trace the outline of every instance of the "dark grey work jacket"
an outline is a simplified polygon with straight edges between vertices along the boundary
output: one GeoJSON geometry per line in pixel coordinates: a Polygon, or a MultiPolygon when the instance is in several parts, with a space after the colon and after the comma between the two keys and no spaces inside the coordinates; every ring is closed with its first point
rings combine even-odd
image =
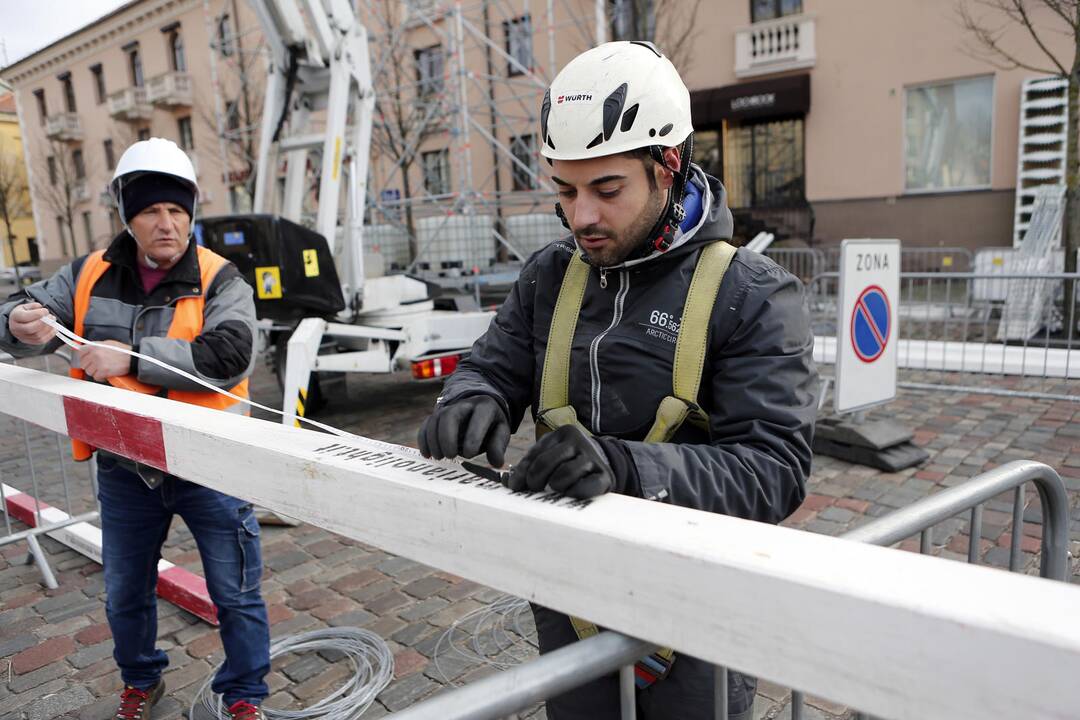
{"type": "MultiPolygon", "coordinates": [[[[594,433],[626,440],[646,498],[771,523],[782,521],[802,502],[811,465],[811,444],[818,388],[812,353],[813,340],[801,281],[764,256],[739,248],[722,282],[709,324],[707,354],[698,401],[710,418],[709,433],[685,424],[670,443],[643,444],[662,398],[672,393],[672,362],[687,290],[702,248],[708,243],[732,237],[732,221],[723,185],[694,167],[694,181],[704,190],[703,213],[698,224],[681,235],[670,250],[605,270],[607,288],[601,288],[599,269],[591,270],[572,346],[569,397],[580,421],[594,433]]],[[[474,344],[471,355],[446,382],[441,405],[481,393],[500,401],[515,429],[530,405],[535,418],[550,323],[565,271],[576,245],[570,236],[533,253],[486,333],[474,344]]]]}
{"type": "MultiPolygon", "coordinates": [[[[252,290],[232,263],[227,263],[216,275],[206,292],[202,332],[191,342],[167,337],[177,299],[202,292],[195,242],[190,243],[186,252],[149,296],[143,290],[136,266],[135,242],[125,231],[113,240],[103,258],[112,264],[95,284],[84,321],[84,336],[91,341],[113,340],[132,345],[136,351],[180,369],[225,390],[231,388],[249,376],[254,366],[255,309],[252,290]]],[[[74,293],[78,276],[85,260],[84,256],[61,268],[54,276],[20,290],[0,306],[0,347],[16,357],[50,353],[62,345],[58,338],[37,347],[19,342],[9,333],[8,318],[13,307],[33,300],[47,307],[67,329],[74,329],[74,293]]],[[[132,371],[140,381],[167,389],[204,392],[204,387],[149,362],[132,362],[132,371]]],[[[246,411],[245,405],[236,405],[238,412],[246,411]]]]}

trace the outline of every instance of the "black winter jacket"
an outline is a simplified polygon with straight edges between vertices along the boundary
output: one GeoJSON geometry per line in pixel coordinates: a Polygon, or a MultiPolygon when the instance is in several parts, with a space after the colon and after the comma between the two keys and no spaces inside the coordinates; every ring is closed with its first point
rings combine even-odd
{"type": "MultiPolygon", "coordinates": [[[[643,443],[661,399],[672,392],[672,366],[685,298],[701,249],[710,242],[731,237],[732,222],[723,185],[694,166],[693,180],[703,192],[703,218],[678,238],[670,250],[605,270],[607,288],[601,288],[600,269],[591,270],[572,346],[569,397],[580,421],[594,433],[622,441],[637,471],[644,498],[771,523],[782,521],[802,502],[811,465],[811,441],[817,403],[817,375],[812,359],[813,340],[801,281],[766,257],[739,248],[722,282],[708,328],[707,354],[698,401],[711,420],[708,434],[686,423],[669,443],[643,443]]],[[[570,236],[533,253],[489,328],[445,385],[440,405],[482,393],[498,399],[516,429],[529,405],[536,414],[549,328],[564,273],[576,247],[570,236]]]]}

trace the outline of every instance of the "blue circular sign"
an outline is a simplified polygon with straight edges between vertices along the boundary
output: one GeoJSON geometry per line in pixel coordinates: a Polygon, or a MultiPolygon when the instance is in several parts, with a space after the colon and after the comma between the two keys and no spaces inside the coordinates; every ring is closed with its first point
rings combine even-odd
{"type": "Polygon", "coordinates": [[[853,349],[857,357],[864,362],[871,363],[875,361],[883,354],[888,342],[891,323],[891,308],[885,293],[879,286],[873,285],[866,288],[857,299],[852,315],[850,332],[853,349]]]}

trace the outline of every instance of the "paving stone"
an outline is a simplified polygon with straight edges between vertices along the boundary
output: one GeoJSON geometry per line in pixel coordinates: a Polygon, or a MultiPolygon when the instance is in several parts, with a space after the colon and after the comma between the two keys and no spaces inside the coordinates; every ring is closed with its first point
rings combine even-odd
{"type": "Polygon", "coordinates": [[[401,618],[407,621],[412,621],[422,619],[439,612],[450,604],[446,599],[435,597],[416,603],[397,613],[401,618]]]}
{"type": "Polygon", "coordinates": [[[380,694],[378,700],[392,713],[404,709],[437,690],[440,686],[422,673],[414,673],[394,683],[380,694]]]}
{"type": "Polygon", "coordinates": [[[76,685],[57,692],[45,695],[26,706],[25,711],[28,720],[50,720],[64,714],[78,709],[92,702],[95,697],[84,687],[76,685]]]}
{"type": "Polygon", "coordinates": [[[410,598],[395,590],[379,596],[364,604],[371,613],[381,614],[410,603],[410,598]]]}
{"type": "Polygon", "coordinates": [[[328,662],[316,653],[309,652],[301,655],[297,658],[281,667],[281,672],[295,683],[301,683],[311,678],[326,669],[328,662]]]}
{"type": "Polygon", "coordinates": [[[28,673],[13,675],[8,686],[13,693],[20,693],[35,688],[50,681],[68,675],[69,669],[65,664],[57,662],[28,673]]]}
{"type": "Polygon", "coordinates": [[[849,522],[855,517],[855,513],[850,510],[832,506],[824,509],[817,514],[819,519],[844,524],[849,522]]]}
{"type": "Polygon", "coordinates": [[[411,646],[438,629],[425,621],[421,620],[413,623],[397,631],[391,636],[394,641],[406,646],[411,646]]]}
{"type": "Polygon", "coordinates": [[[311,556],[302,551],[296,550],[297,551],[288,552],[269,558],[264,558],[264,565],[276,573],[280,573],[294,567],[311,560],[311,556]]]}
{"type": "Polygon", "coordinates": [[[429,661],[426,657],[412,649],[406,648],[394,655],[394,676],[396,680],[416,672],[424,670],[427,666],[429,661]]]}
{"type": "Polygon", "coordinates": [[[334,627],[363,627],[377,618],[375,615],[363,609],[358,609],[353,611],[339,615],[327,621],[327,624],[334,627]]]}
{"type": "Polygon", "coordinates": [[[84,647],[69,657],[68,660],[74,667],[80,669],[106,658],[112,657],[113,653],[113,643],[111,639],[95,645],[84,647]]]}
{"type": "Polygon", "coordinates": [[[13,655],[36,645],[40,642],[38,636],[31,632],[26,632],[4,640],[0,641],[0,657],[6,657],[13,655]]]}
{"type": "Polygon", "coordinates": [[[343,662],[331,665],[317,675],[304,682],[297,685],[291,689],[292,694],[306,706],[329,695],[335,689],[342,686],[348,678],[352,675],[353,671],[350,663],[343,662]]]}
{"type": "Polygon", "coordinates": [[[75,646],[73,640],[69,636],[51,639],[20,652],[11,659],[11,667],[14,672],[20,674],[30,672],[69,655],[73,652],[75,646]]]}
{"type": "Polygon", "coordinates": [[[447,587],[450,583],[444,579],[431,575],[409,583],[402,587],[402,591],[414,597],[421,599],[426,599],[438,593],[447,587]]]}

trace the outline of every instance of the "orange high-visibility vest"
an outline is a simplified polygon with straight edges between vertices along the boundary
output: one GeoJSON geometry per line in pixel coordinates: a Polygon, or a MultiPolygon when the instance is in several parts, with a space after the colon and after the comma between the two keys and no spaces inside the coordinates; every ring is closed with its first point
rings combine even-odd
{"type": "MultiPolygon", "coordinates": [[[[215,253],[201,246],[196,246],[199,266],[202,291],[199,295],[183,297],[177,300],[167,337],[191,342],[202,332],[204,316],[205,296],[215,276],[228,261],[215,253]]],[[[89,307],[93,287],[112,264],[103,259],[104,250],[91,253],[86,259],[79,273],[74,296],[74,334],[84,337],[84,319],[89,307]]],[[[224,410],[236,404],[238,400],[210,391],[192,391],[168,390],[166,396],[170,399],[216,409],[224,410]]],[[[117,387],[146,394],[159,395],[162,388],[140,382],[134,375],[111,377],[108,382],[117,387]]],[[[94,448],[83,441],[72,439],[74,460],[79,461],[89,460],[94,448]]],[[[248,398],[248,379],[244,380],[229,391],[243,398],[248,398]]],[[[69,376],[78,379],[85,379],[83,369],[72,367],[69,376]]]]}

